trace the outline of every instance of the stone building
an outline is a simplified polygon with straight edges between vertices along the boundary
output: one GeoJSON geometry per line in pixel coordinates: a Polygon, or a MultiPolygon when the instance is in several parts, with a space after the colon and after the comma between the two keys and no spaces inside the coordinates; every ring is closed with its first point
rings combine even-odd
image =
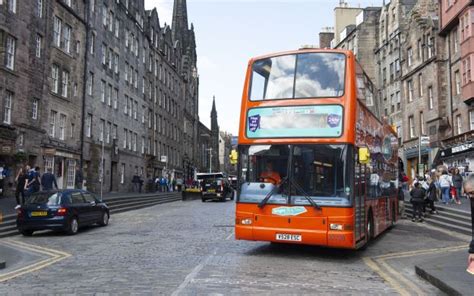
{"type": "Polygon", "coordinates": [[[447,121],[443,119],[447,113],[447,88],[444,80],[446,73],[446,65],[443,61],[445,52],[442,41],[437,37],[438,23],[438,4],[436,0],[419,0],[410,12],[407,19],[405,39],[402,46],[403,63],[401,80],[403,87],[402,117],[403,141],[403,156],[406,161],[406,171],[409,176],[413,177],[418,173],[419,155],[421,151],[421,163],[423,167],[422,172],[430,169],[440,146],[440,142],[447,128],[447,121]],[[430,145],[420,145],[420,136],[430,136],[430,145]]]}
{"type": "Polygon", "coordinates": [[[374,52],[378,67],[378,76],[377,83],[381,105],[380,111],[382,116],[396,129],[401,146],[402,144],[403,125],[402,122],[402,103],[404,93],[402,89],[401,79],[402,71],[402,44],[405,39],[407,21],[406,17],[417,1],[415,0],[394,0],[383,6],[382,9],[378,26],[378,45],[374,52]]]}
{"type": "Polygon", "coordinates": [[[202,122],[198,122],[198,143],[197,147],[199,156],[196,167],[196,172],[207,172],[212,171],[210,164],[212,161],[212,154],[210,149],[212,148],[212,142],[211,138],[212,134],[210,129],[205,126],[202,122]]]}
{"type": "Polygon", "coordinates": [[[439,34],[444,43],[445,53],[445,65],[446,69],[444,79],[447,83],[446,114],[443,120],[448,123],[441,143],[442,148],[436,160],[450,167],[458,167],[462,170],[474,171],[474,78],[471,70],[474,62],[474,32],[473,27],[474,5],[473,1],[463,0],[456,1],[439,1],[439,34]]]}
{"type": "Polygon", "coordinates": [[[348,3],[343,0],[339,0],[339,6],[334,8],[334,39],[331,45],[332,48],[341,41],[341,32],[348,26],[356,24],[356,17],[362,10],[361,8],[349,7],[348,3]]]}
{"type": "MultiPolygon", "coordinates": [[[[182,178],[187,168],[183,167],[183,142],[192,143],[197,135],[197,77],[194,35],[193,29],[189,29],[187,22],[186,1],[175,1],[173,19],[174,29],[165,24],[161,26],[156,9],[145,11],[143,1],[109,1],[91,2],[96,5],[89,7],[89,25],[91,29],[89,35],[88,84],[87,88],[84,137],[84,173],[87,187],[97,192],[103,183],[102,191],[131,191],[133,176],[137,175],[144,179],[152,178],[164,175],[171,179],[182,178]],[[188,119],[183,121],[185,113],[188,119]],[[186,126],[186,135],[182,135],[186,126]]],[[[187,152],[187,163],[195,161],[195,151],[187,152]]]]}
{"type": "MultiPolygon", "coordinates": [[[[378,30],[378,26],[377,26],[380,16],[381,8],[377,7],[368,7],[361,10],[355,19],[355,23],[348,26],[340,32],[339,43],[335,45],[335,48],[346,49],[353,51],[358,61],[371,81],[377,85],[378,78],[377,71],[378,67],[376,59],[374,59],[374,50],[377,46],[378,30]]],[[[377,117],[380,117],[380,106],[379,99],[376,95],[375,98],[370,99],[365,102],[367,106],[377,117]]]]}
{"type": "Polygon", "coordinates": [[[232,146],[232,135],[226,132],[222,131],[220,131],[219,136],[219,159],[220,171],[224,172],[228,174],[231,173],[232,169],[233,169],[230,163],[230,160],[229,155],[231,154],[232,146]]]}
{"type": "Polygon", "coordinates": [[[2,61],[0,80],[1,112],[0,142],[1,150],[0,162],[4,162],[13,172],[8,183],[13,181],[14,173],[19,166],[27,164],[41,167],[42,172],[48,168],[52,168],[57,177],[59,188],[74,188],[74,177],[76,166],[80,159],[81,151],[81,140],[80,136],[83,90],[85,46],[86,42],[85,1],[72,1],[44,0],[42,1],[3,1],[0,5],[0,37],[2,61]]]}

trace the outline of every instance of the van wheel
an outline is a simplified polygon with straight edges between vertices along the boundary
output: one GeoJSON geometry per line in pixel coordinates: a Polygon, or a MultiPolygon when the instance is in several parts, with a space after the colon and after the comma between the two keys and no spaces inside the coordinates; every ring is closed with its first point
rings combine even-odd
{"type": "Polygon", "coordinates": [[[369,212],[369,215],[367,223],[367,230],[366,228],[367,234],[366,232],[367,238],[367,245],[374,237],[374,225],[372,212],[369,212]]]}
{"type": "Polygon", "coordinates": [[[77,234],[77,233],[79,229],[79,225],[77,217],[72,217],[69,223],[68,227],[67,232],[69,235],[73,235],[77,234]]]}

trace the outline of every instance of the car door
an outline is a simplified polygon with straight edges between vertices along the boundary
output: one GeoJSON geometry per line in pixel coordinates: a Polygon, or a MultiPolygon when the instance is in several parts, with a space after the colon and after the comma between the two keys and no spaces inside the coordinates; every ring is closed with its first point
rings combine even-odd
{"type": "Polygon", "coordinates": [[[83,191],[82,194],[84,198],[87,205],[87,211],[90,218],[91,223],[93,223],[97,221],[100,221],[102,215],[102,211],[100,206],[98,205],[96,200],[92,194],[86,191],[83,191]]]}
{"type": "Polygon", "coordinates": [[[83,196],[80,191],[72,191],[70,193],[72,204],[72,206],[74,210],[77,214],[79,221],[80,225],[86,225],[91,222],[90,221],[91,218],[88,214],[87,204],[86,203],[83,196]]]}

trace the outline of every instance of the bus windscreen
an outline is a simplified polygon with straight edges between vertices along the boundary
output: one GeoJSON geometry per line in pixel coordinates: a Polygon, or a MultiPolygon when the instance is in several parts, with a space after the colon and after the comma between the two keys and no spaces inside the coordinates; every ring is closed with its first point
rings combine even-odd
{"type": "Polygon", "coordinates": [[[344,54],[338,53],[304,53],[298,54],[278,56],[255,61],[252,66],[252,70],[251,87],[249,96],[251,101],[256,101],[276,99],[320,98],[339,97],[344,94],[344,86],[345,66],[346,58],[344,54]]]}

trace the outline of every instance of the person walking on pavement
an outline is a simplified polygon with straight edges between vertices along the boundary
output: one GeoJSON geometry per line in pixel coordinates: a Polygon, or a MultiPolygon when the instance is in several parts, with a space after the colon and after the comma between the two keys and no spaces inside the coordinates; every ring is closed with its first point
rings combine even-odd
{"type": "Polygon", "coordinates": [[[435,184],[436,183],[434,174],[430,179],[429,186],[427,192],[426,204],[430,207],[431,211],[430,213],[433,214],[438,214],[434,203],[438,200],[437,193],[437,188],[435,184]]]}
{"type": "MultiPolygon", "coordinates": [[[[27,174],[27,181],[25,184],[25,189],[27,189],[28,196],[29,195],[39,191],[41,183],[40,184],[39,172],[37,172],[36,169],[30,169],[27,174]]],[[[39,167],[37,167],[38,171],[39,171],[39,167]]]]}
{"type": "Polygon", "coordinates": [[[452,183],[451,178],[446,170],[443,170],[441,175],[439,178],[439,184],[441,189],[442,199],[442,200],[444,204],[448,204],[450,201],[450,190],[452,183]]]}
{"type": "Polygon", "coordinates": [[[456,191],[456,197],[455,195],[456,202],[457,204],[461,204],[461,200],[463,183],[463,178],[458,168],[455,168],[452,177],[452,182],[454,187],[456,191]]]}
{"type": "Polygon", "coordinates": [[[406,218],[405,211],[405,201],[404,203],[405,195],[404,197],[405,193],[403,187],[403,173],[400,173],[399,175],[398,188],[398,204],[399,214],[402,220],[406,218]]]}
{"type": "Polygon", "coordinates": [[[75,185],[76,189],[82,189],[83,185],[83,176],[82,172],[80,168],[78,168],[76,169],[75,178],[75,185]]]}
{"type": "Polygon", "coordinates": [[[25,188],[25,184],[27,179],[26,175],[25,170],[24,168],[20,168],[17,174],[15,179],[16,185],[15,196],[17,204],[18,205],[14,208],[17,209],[22,205],[24,204],[25,200],[25,191],[24,193],[25,188]]]}
{"type": "Polygon", "coordinates": [[[48,168],[46,173],[43,174],[41,178],[41,182],[43,191],[49,191],[53,190],[53,184],[55,188],[58,189],[58,187],[55,175],[52,173],[52,169],[50,168],[48,168]]]}
{"type": "Polygon", "coordinates": [[[414,188],[410,191],[411,199],[412,200],[410,200],[413,205],[413,210],[412,221],[423,222],[422,214],[422,210],[425,196],[425,190],[421,188],[421,184],[419,182],[414,185],[414,188]]]}
{"type": "Polygon", "coordinates": [[[472,232],[473,236],[470,245],[469,250],[468,263],[468,267],[467,271],[472,274],[474,275],[474,173],[468,176],[464,182],[464,191],[466,196],[470,199],[471,211],[472,232]]]}

